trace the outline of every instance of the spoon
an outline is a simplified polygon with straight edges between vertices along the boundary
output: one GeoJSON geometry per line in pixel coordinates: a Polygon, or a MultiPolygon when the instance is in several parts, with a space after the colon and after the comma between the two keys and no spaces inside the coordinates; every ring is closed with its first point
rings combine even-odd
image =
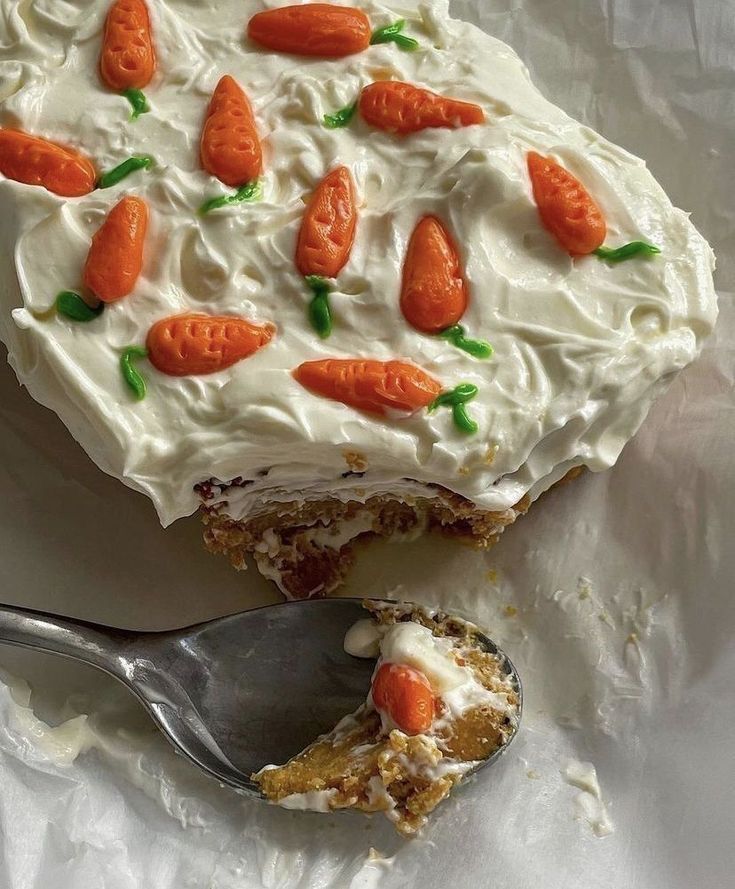
{"type": "MultiPolygon", "coordinates": [[[[137,697],[176,749],[219,782],[258,796],[262,795],[249,776],[269,763],[284,763],[366,701],[375,661],[348,656],[343,647],[344,634],[357,620],[367,617],[360,599],[337,598],[282,603],[250,610],[181,629],[161,632],[138,632],[122,630],[17,607],[0,606],[0,641],[65,656],[93,665],[123,682],[137,697]]],[[[499,655],[520,697],[520,681],[509,659],[486,637],[480,637],[480,645],[499,655]]],[[[481,764],[491,761],[507,747],[507,743],[481,764]]]]}

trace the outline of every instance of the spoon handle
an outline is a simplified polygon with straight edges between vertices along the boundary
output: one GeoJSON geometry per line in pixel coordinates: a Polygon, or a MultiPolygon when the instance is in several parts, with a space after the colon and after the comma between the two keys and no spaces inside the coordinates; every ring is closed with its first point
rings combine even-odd
{"type": "Polygon", "coordinates": [[[11,644],[57,654],[88,663],[120,678],[124,675],[125,659],[123,655],[124,643],[132,637],[130,633],[79,620],[73,620],[35,610],[0,604],[0,642],[11,644]]]}

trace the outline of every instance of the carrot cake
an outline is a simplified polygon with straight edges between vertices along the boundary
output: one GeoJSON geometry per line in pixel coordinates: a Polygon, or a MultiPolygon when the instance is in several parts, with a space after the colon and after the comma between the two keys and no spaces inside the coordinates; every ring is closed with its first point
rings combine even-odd
{"type": "Polygon", "coordinates": [[[323,594],[338,586],[351,562],[355,540],[438,530],[486,547],[547,489],[574,470],[610,468],[672,376],[696,357],[716,318],[712,251],[683,212],[674,208],[643,162],[567,116],[539,93],[515,52],[491,36],[449,16],[446,0],[425,1],[406,17],[389,3],[324,4],[221,0],[216,7],[177,0],[92,0],[78,8],[50,0],[41,15],[32,3],[14,8],[0,54],[0,332],[19,380],[38,401],[54,410],[99,467],[151,498],[164,525],[200,509],[206,545],[241,569],[250,558],[292,598],[323,594]]]}
{"type": "Polygon", "coordinates": [[[403,834],[414,834],[425,822],[427,817],[458,783],[505,749],[517,731],[521,713],[521,687],[510,661],[471,623],[440,613],[431,613],[420,607],[367,601],[365,605],[370,615],[349,630],[344,643],[347,652],[359,657],[376,657],[377,662],[366,704],[283,766],[267,766],[252,777],[268,800],[287,808],[326,811],[350,808],[369,813],[382,812],[403,834]]]}

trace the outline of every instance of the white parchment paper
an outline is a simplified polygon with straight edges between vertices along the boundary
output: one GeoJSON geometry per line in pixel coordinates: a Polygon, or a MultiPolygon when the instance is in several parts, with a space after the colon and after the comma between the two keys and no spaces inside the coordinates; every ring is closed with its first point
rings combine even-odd
{"type": "MultiPolygon", "coordinates": [[[[421,839],[405,842],[383,820],[284,812],[223,790],[176,757],[126,692],[94,670],[0,647],[6,682],[0,684],[0,889],[297,889],[445,889],[532,889],[727,887],[733,885],[735,670],[735,545],[734,401],[735,343],[735,2],[721,0],[460,0],[454,11],[516,47],[551,100],[643,158],[679,206],[687,208],[718,254],[722,318],[704,357],[676,380],[612,472],[583,478],[548,495],[486,555],[439,542],[367,547],[351,580],[348,594],[384,595],[399,585],[403,596],[466,613],[485,625],[510,654],[525,680],[526,702],[523,730],[506,757],[445,803],[421,839]]],[[[96,471],[52,414],[31,402],[7,367],[0,369],[0,573],[2,600],[123,626],[153,628],[181,625],[275,599],[253,571],[240,576],[202,550],[196,518],[162,532],[147,501],[96,471]]]]}

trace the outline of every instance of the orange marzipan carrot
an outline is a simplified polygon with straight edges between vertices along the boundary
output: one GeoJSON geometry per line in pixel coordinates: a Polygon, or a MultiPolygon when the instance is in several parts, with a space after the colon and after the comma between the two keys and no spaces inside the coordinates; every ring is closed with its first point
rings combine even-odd
{"type": "Polygon", "coordinates": [[[552,159],[530,151],[527,159],[534,197],[543,224],[565,250],[574,255],[582,255],[591,253],[603,244],[606,236],[606,224],[601,210],[584,186],[568,171],[552,159]]]}
{"type": "Polygon", "coordinates": [[[106,21],[100,63],[100,73],[104,82],[113,90],[141,89],[149,83],[155,71],[156,63],[148,9],[144,0],[115,0],[110,7],[106,21]]]}
{"type": "Polygon", "coordinates": [[[459,322],[468,306],[468,292],[466,283],[462,275],[458,253],[454,242],[446,229],[435,216],[425,216],[419,221],[410,239],[404,265],[400,304],[403,315],[414,328],[425,333],[435,334],[459,322]]]}
{"type": "Polygon", "coordinates": [[[440,383],[416,365],[398,360],[383,361],[367,359],[334,359],[328,358],[303,363],[293,371],[294,378],[303,386],[314,393],[369,413],[384,415],[390,410],[413,412],[430,404],[443,389],[440,383]]]}
{"type": "Polygon", "coordinates": [[[435,716],[436,701],[429,681],[423,673],[407,665],[394,663],[384,663],[379,668],[372,683],[371,693],[375,707],[379,710],[386,711],[402,731],[410,735],[419,734],[429,729],[435,716]]]}
{"type": "Polygon", "coordinates": [[[237,82],[230,75],[224,75],[219,81],[211,99],[201,137],[200,154],[203,168],[228,186],[237,187],[257,178],[262,171],[262,149],[251,105],[246,95],[237,82]]]}
{"type": "Polygon", "coordinates": [[[328,58],[338,58],[363,51],[369,46],[371,37],[371,25],[365,13],[358,9],[322,3],[311,3],[277,8],[258,13],[251,18],[248,27],[248,37],[259,45],[279,52],[328,58]]]}
{"type": "Polygon", "coordinates": [[[302,275],[335,278],[348,261],[355,236],[357,216],[355,202],[355,192],[352,177],[347,167],[341,166],[331,171],[318,185],[306,207],[297,242],[296,265],[302,275]]]}
{"type": "Polygon", "coordinates": [[[274,325],[257,325],[237,316],[213,316],[197,313],[187,313],[161,319],[150,328],[146,342],[149,360],[162,373],[172,376],[205,375],[222,370],[252,355],[272,340],[275,332],[274,325]]]}
{"type": "Polygon", "coordinates": [[[96,172],[90,160],[74,150],[42,138],[20,131],[0,128],[0,172],[8,178],[25,184],[41,186],[62,197],[78,197],[89,193],[95,188],[96,172]]]}
{"type": "Polygon", "coordinates": [[[93,237],[84,270],[84,284],[103,302],[109,303],[127,296],[134,288],[142,267],[144,245],[148,221],[148,207],[142,199],[127,195],[110,211],[105,221],[93,237]]]}
{"type": "Polygon", "coordinates": [[[484,123],[485,117],[483,109],[478,105],[442,96],[411,84],[395,81],[379,81],[366,86],[360,94],[359,109],[364,121],[378,128],[401,135],[406,135],[428,128],[455,128],[484,123]]]}

